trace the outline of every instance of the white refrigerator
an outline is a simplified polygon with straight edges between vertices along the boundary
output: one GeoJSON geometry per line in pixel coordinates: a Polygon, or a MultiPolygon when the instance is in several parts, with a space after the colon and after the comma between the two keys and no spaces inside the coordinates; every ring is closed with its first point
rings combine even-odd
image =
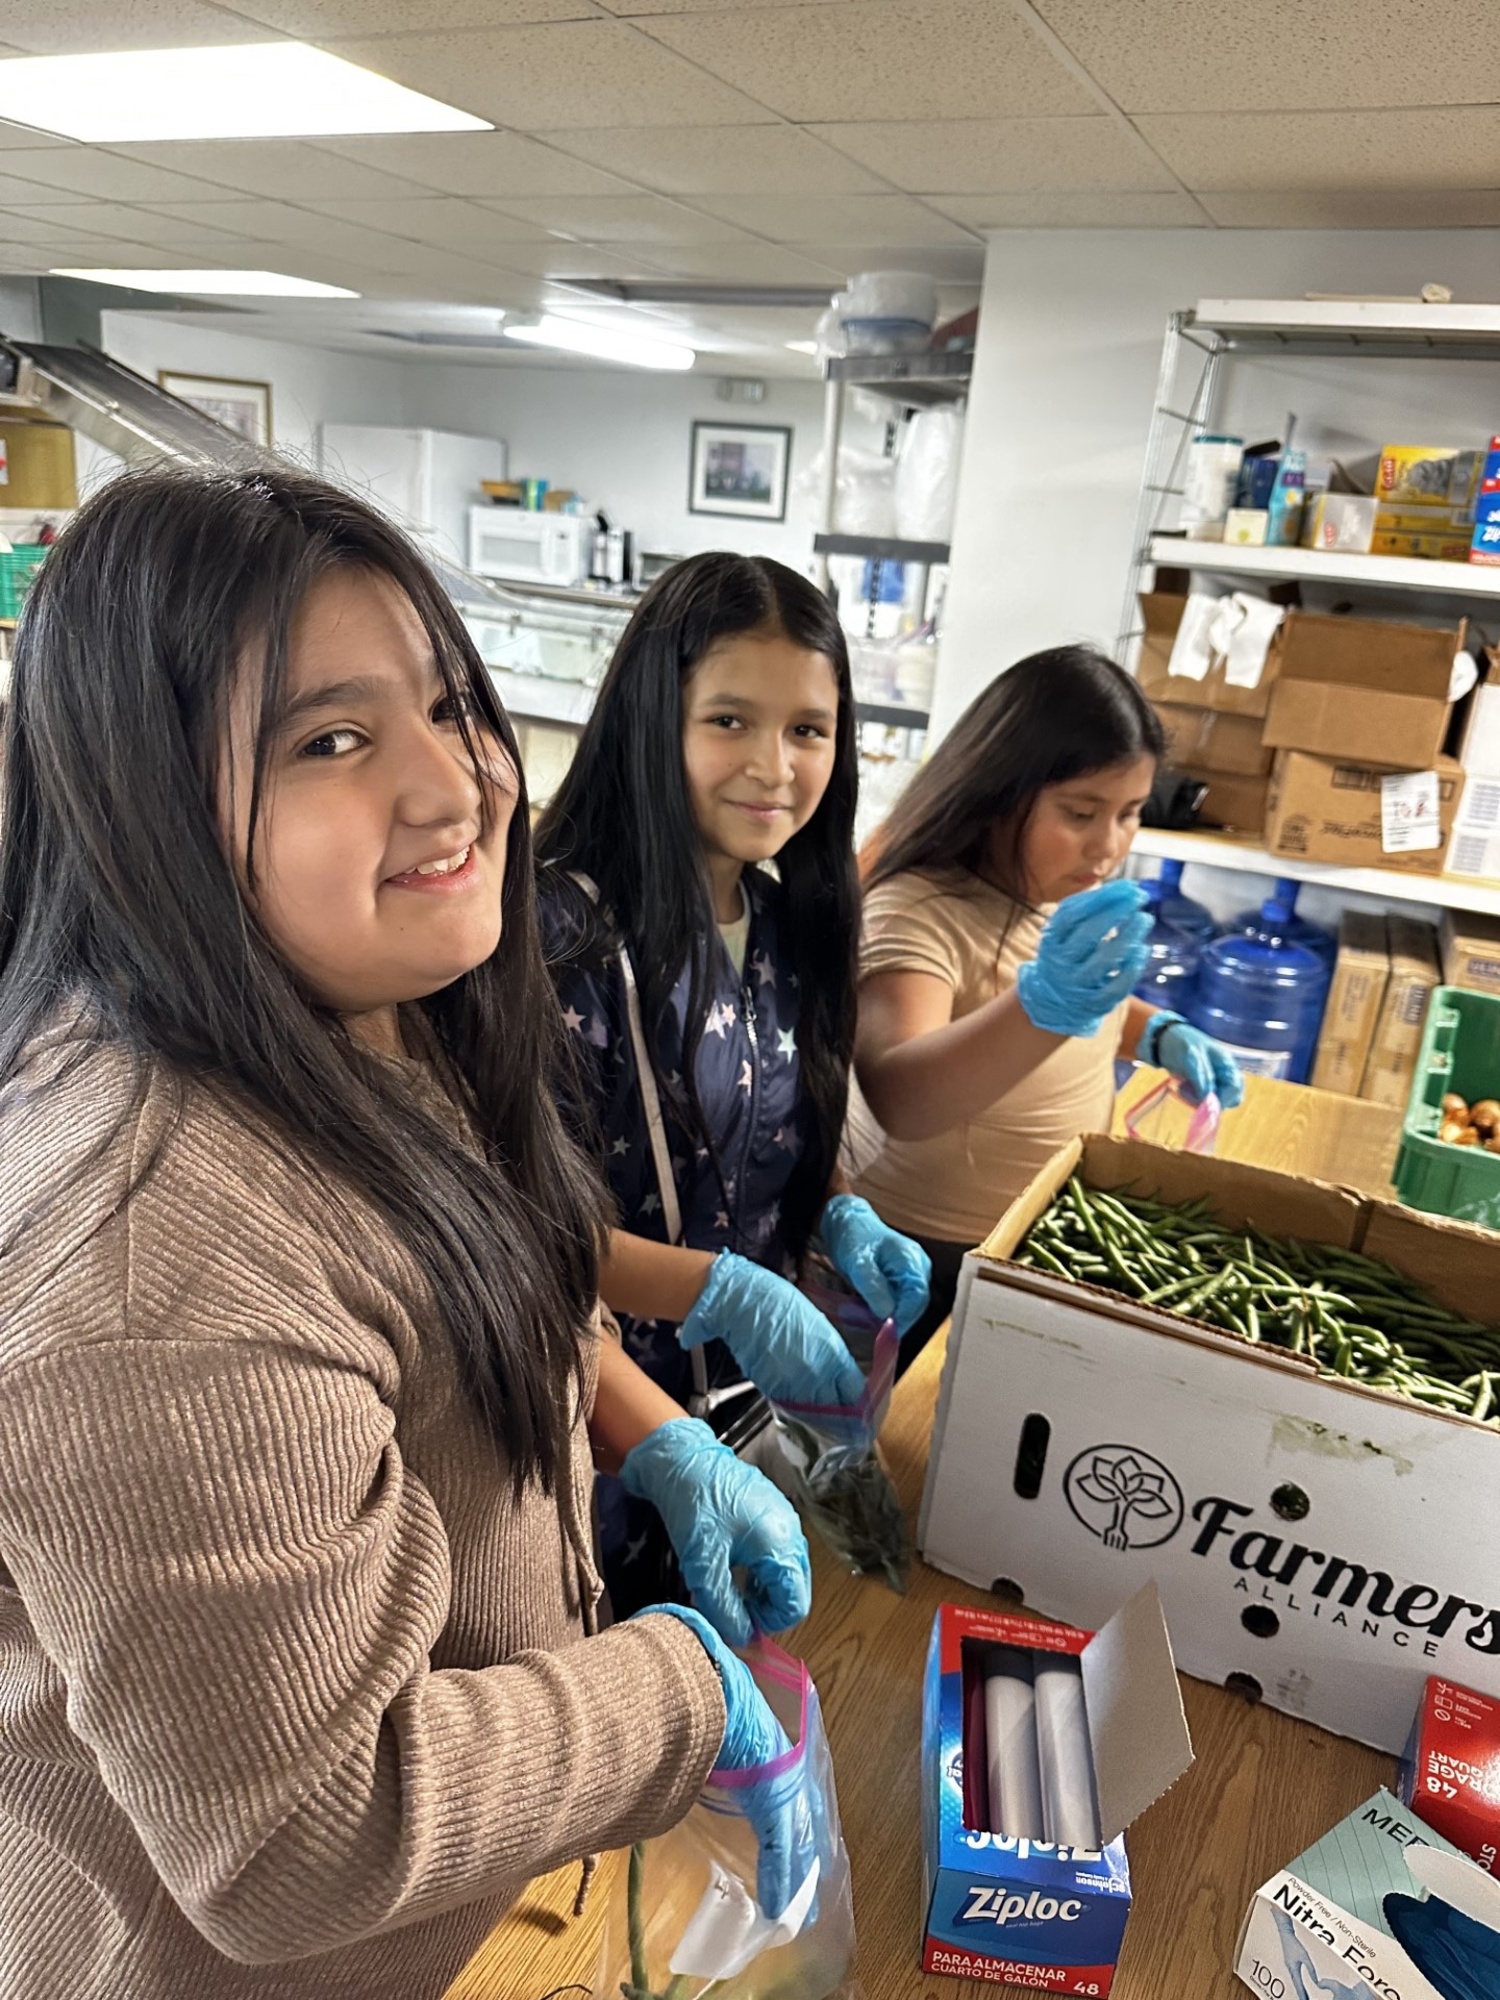
{"type": "Polygon", "coordinates": [[[503,440],[419,428],[323,423],[318,428],[318,457],[321,476],[368,498],[455,564],[467,566],[469,507],[482,501],[481,481],[507,478],[507,447],[503,440]]]}

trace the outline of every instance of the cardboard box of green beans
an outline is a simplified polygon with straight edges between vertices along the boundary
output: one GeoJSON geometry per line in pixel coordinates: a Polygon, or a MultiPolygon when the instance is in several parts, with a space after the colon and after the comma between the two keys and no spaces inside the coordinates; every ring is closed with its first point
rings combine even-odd
{"type": "Polygon", "coordinates": [[[919,1532],[925,1559],[980,1586],[1015,1586],[1033,1609],[1089,1627],[1148,1578],[1159,1584],[1180,1666],[1385,1751],[1399,1751],[1426,1677],[1434,1672],[1500,1696],[1500,1236],[1297,1177],[1092,1134],[1059,1151],[965,1265],[950,1335],[919,1532]]]}

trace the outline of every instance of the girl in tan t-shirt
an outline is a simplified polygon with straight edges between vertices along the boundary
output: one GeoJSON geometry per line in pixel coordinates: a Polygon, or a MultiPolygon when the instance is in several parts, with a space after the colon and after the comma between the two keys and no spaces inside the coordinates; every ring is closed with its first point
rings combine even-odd
{"type": "Polygon", "coordinates": [[[1108,1129],[1115,1061],[1120,1056],[1157,1063],[1182,1079],[1196,1096],[1212,1089],[1226,1106],[1239,1102],[1243,1087],[1233,1056],[1195,1027],[1131,994],[1146,964],[1144,892],[1124,880],[1102,888],[1128,852],[1165,745],[1159,721],[1131,678],[1097,651],[1076,645],[1034,654],[998,677],[973,702],[913,781],[879,835],[867,882],[856,1054],[857,1078],[885,1141],[856,1184],[885,1220],[921,1242],[934,1261],[929,1310],[902,1341],[905,1366],[950,1311],[962,1253],[982,1237],[1055,1150],[1081,1130],[1108,1129]]]}

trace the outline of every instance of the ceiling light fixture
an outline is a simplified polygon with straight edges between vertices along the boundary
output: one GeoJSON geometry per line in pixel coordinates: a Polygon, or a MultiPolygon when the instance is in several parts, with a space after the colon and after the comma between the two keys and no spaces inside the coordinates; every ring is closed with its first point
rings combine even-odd
{"type": "Polygon", "coordinates": [[[0,59],[0,119],[88,143],[110,143],[375,133],[493,130],[489,122],[417,92],[323,50],[291,40],[244,45],[0,59]]]}
{"type": "Polygon", "coordinates": [[[837,287],[836,280],[820,285],[789,285],[662,280],[628,280],[573,278],[565,280],[569,288],[628,303],[647,303],[747,307],[786,308],[822,307],[829,304],[837,287]]]}
{"type": "Polygon", "coordinates": [[[545,314],[538,324],[508,326],[503,331],[508,339],[644,368],[671,371],[691,370],[696,359],[694,349],[611,327],[598,326],[545,314]]]}
{"type": "Polygon", "coordinates": [[[361,295],[346,288],[265,270],[222,270],[54,268],[49,275],[153,293],[174,293],[196,296],[247,296],[354,299],[361,295]]]}
{"type": "Polygon", "coordinates": [[[789,351],[803,355],[816,357],[820,352],[819,343],[814,340],[793,340],[784,343],[784,347],[789,351]]]}

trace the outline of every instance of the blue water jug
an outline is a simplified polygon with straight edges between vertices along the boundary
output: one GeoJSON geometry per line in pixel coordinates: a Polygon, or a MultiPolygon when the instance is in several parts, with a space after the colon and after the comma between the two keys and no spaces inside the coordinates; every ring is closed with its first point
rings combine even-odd
{"type": "Polygon", "coordinates": [[[1187,1012],[1193,1023],[1226,1045],[1246,1072],[1291,1081],[1305,1081],[1327,991],[1327,972],[1321,960],[1304,946],[1229,934],[1206,945],[1200,960],[1197,988],[1187,1012]]]}
{"type": "Polygon", "coordinates": [[[1142,882],[1147,894],[1146,908],[1155,920],[1148,940],[1149,964],[1134,992],[1157,1008],[1166,1008],[1186,1015],[1196,986],[1199,963],[1203,944],[1214,935],[1216,927],[1208,910],[1179,892],[1183,863],[1163,861],[1159,876],[1142,882]]]}
{"type": "Polygon", "coordinates": [[[1272,893],[1256,908],[1242,912],[1231,927],[1234,932],[1273,945],[1295,945],[1313,953],[1322,967],[1322,981],[1315,1000],[1309,1003],[1304,1025],[1304,1041],[1295,1054],[1289,1080],[1307,1082],[1314,1063],[1318,1036],[1337,957],[1337,939],[1332,933],[1296,915],[1296,902],[1300,884],[1288,877],[1275,880],[1272,893]]]}

